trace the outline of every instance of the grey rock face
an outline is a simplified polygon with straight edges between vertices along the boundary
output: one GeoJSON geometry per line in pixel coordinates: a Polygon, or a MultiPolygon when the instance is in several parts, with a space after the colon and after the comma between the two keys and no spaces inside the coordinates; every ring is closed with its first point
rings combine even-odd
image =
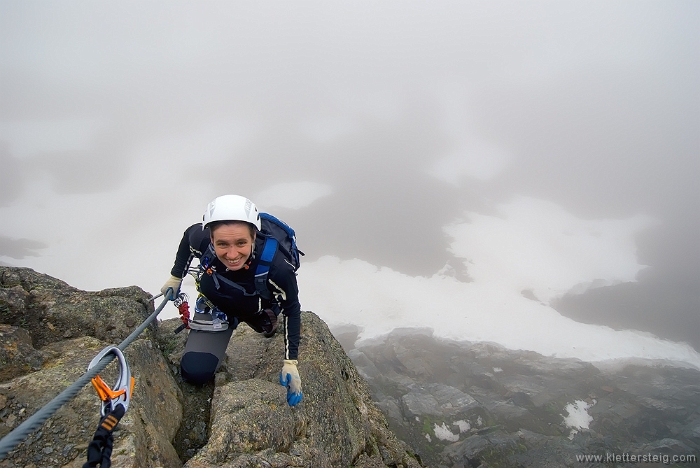
{"type": "Polygon", "coordinates": [[[471,408],[477,405],[476,400],[469,395],[454,387],[441,384],[428,384],[426,385],[417,385],[412,388],[410,392],[402,396],[402,402],[408,413],[417,416],[425,415],[442,416],[454,416],[471,408]]]}
{"type": "Polygon", "coordinates": [[[0,324],[0,341],[3,345],[0,349],[0,381],[7,380],[41,368],[43,362],[43,358],[39,352],[32,347],[31,337],[27,331],[23,328],[0,324]]]}
{"type": "Polygon", "coordinates": [[[313,313],[303,311],[299,366],[304,395],[303,401],[293,409],[286,404],[286,390],[278,382],[284,354],[283,337],[281,333],[266,339],[243,324],[235,331],[227,351],[227,361],[218,373],[212,400],[208,442],[185,464],[186,468],[269,466],[330,467],[369,466],[422,467],[407,448],[389,429],[385,417],[372,401],[368,387],[323,321],[313,313]]]}
{"type": "Polygon", "coordinates": [[[153,311],[153,305],[148,303],[148,294],[134,286],[128,288],[110,289],[98,292],[85,292],[69,286],[61,281],[25,268],[0,267],[0,323],[16,326],[30,331],[33,344],[37,348],[69,338],[92,336],[108,343],[118,343],[128,336],[135,327],[153,311]]]}
{"type": "MultiPolygon", "coordinates": [[[[579,360],[544,357],[532,352],[510,351],[496,345],[438,340],[423,331],[397,330],[381,341],[364,345],[349,352],[360,371],[366,378],[379,405],[386,413],[391,427],[398,436],[410,443],[428,466],[471,467],[531,467],[588,466],[576,458],[582,455],[611,455],[652,453],[669,456],[700,455],[700,372],[694,369],[628,364],[606,372],[579,360]]],[[[620,462],[618,466],[637,466],[620,462]]]]}
{"type": "MultiPolygon", "coordinates": [[[[94,293],[79,291],[60,281],[27,269],[0,267],[0,301],[0,318],[11,325],[0,325],[1,329],[11,333],[0,333],[0,349],[17,349],[15,359],[4,369],[13,368],[15,372],[1,372],[0,399],[0,435],[4,436],[60,393],[85,372],[90,361],[105,346],[122,341],[132,330],[125,322],[138,324],[153,311],[146,293],[135,287],[94,293]],[[33,363],[28,369],[18,365],[28,360],[33,363]],[[6,298],[22,298],[13,301],[6,298]]],[[[132,404],[118,426],[112,460],[114,466],[133,467],[182,466],[171,442],[180,424],[182,412],[178,389],[165,359],[153,340],[152,330],[147,330],[125,353],[136,382],[132,404]]],[[[86,449],[99,422],[99,401],[93,388],[88,385],[0,463],[0,467],[16,467],[81,466],[86,460],[86,449]]],[[[113,362],[102,373],[103,378],[110,386],[115,380],[117,367],[113,362]]]]}

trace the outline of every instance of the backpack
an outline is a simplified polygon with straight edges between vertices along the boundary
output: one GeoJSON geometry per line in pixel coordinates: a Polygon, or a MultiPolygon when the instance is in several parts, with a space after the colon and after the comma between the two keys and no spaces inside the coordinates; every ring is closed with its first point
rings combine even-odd
{"type": "Polygon", "coordinates": [[[296,246],[295,231],[286,223],[267,213],[260,213],[261,223],[261,231],[256,234],[265,239],[255,273],[255,293],[247,293],[243,287],[220,275],[210,268],[211,262],[216,257],[212,244],[209,245],[204,255],[200,258],[199,277],[205,273],[212,276],[218,289],[220,281],[242,291],[247,296],[256,294],[267,300],[273,300],[272,295],[267,287],[267,279],[272,262],[278,250],[284,254],[286,262],[291,265],[296,273],[300,265],[300,256],[306,255],[296,246]]]}
{"type": "Polygon", "coordinates": [[[261,212],[260,214],[261,222],[261,232],[257,234],[264,236],[265,240],[255,274],[255,282],[256,290],[261,297],[268,300],[272,298],[267,286],[267,278],[271,264],[277,251],[280,250],[285,256],[285,261],[292,266],[295,273],[300,266],[300,256],[306,255],[297,248],[295,231],[283,221],[270,214],[261,212]]]}

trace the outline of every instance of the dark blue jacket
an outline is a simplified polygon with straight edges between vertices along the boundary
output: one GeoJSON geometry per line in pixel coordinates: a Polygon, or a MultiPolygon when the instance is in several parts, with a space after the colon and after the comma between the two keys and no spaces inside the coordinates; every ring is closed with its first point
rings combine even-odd
{"type": "MultiPolygon", "coordinates": [[[[243,322],[259,311],[273,306],[273,301],[279,306],[284,318],[285,359],[297,359],[300,333],[300,307],[296,274],[292,266],[286,262],[284,254],[279,250],[275,255],[268,274],[267,285],[273,300],[265,300],[257,294],[254,282],[254,275],[258,261],[256,254],[262,251],[264,240],[262,236],[257,236],[254,251],[248,268],[230,272],[214,255],[212,266],[217,274],[237,284],[238,288],[229,285],[223,281],[214,282],[214,277],[205,273],[201,277],[198,289],[205,297],[227,315],[236,317],[243,322]]],[[[171,273],[175,277],[184,278],[192,261],[195,257],[200,259],[206,253],[211,241],[209,229],[202,230],[201,224],[194,224],[186,230],[180,243],[171,273]]]]}

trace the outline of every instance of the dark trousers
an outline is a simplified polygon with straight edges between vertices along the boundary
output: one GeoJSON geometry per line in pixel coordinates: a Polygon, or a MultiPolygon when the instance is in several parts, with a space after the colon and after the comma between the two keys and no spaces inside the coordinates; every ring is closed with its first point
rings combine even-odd
{"type": "MultiPolygon", "coordinates": [[[[223,331],[206,331],[190,329],[185,347],[185,350],[180,362],[182,378],[194,384],[202,384],[210,380],[221,365],[225,357],[225,352],[233,332],[237,326],[238,320],[229,320],[229,328],[223,331]]],[[[276,316],[279,312],[261,311],[244,321],[258,333],[271,333],[276,326],[276,316]]]]}

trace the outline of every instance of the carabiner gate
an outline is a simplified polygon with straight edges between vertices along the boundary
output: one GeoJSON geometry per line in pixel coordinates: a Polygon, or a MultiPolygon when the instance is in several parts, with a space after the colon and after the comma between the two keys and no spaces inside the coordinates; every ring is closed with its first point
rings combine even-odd
{"type": "Polygon", "coordinates": [[[115,346],[108,346],[101,351],[88,365],[88,370],[96,366],[101,359],[109,353],[115,354],[118,360],[120,368],[119,377],[111,390],[98,374],[91,381],[102,402],[100,412],[103,417],[115,409],[119,404],[123,405],[125,413],[128,408],[132,396],[135,383],[135,379],[131,375],[128,364],[121,350],[115,346]]]}

